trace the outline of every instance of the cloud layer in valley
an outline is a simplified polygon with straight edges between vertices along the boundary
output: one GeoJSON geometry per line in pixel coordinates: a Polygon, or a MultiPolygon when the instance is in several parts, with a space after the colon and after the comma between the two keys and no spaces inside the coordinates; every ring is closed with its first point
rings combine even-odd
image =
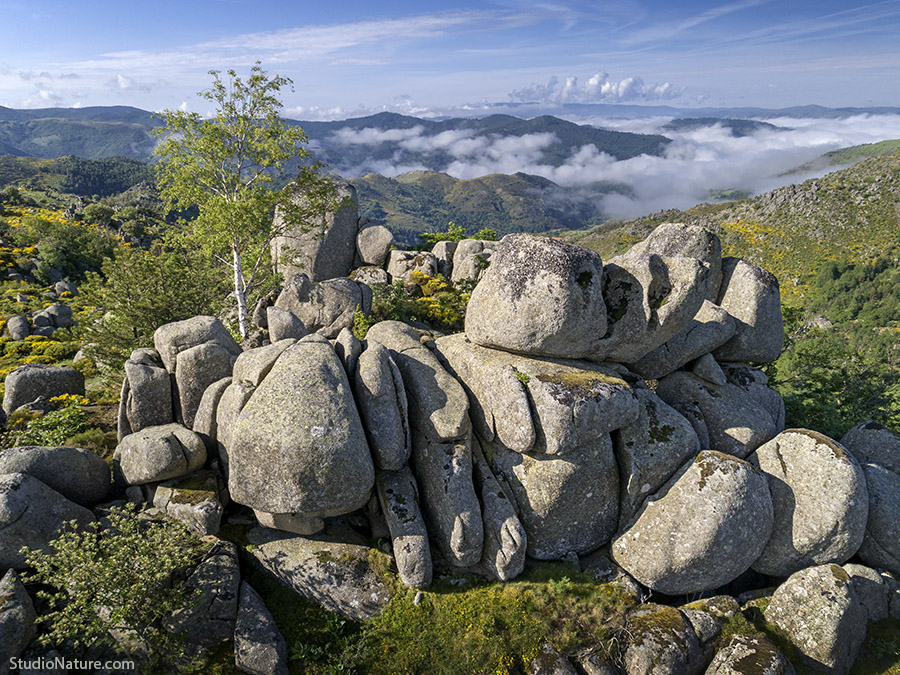
{"type": "Polygon", "coordinates": [[[569,119],[575,122],[625,131],[664,134],[673,140],[661,157],[645,155],[619,161],[589,145],[572,149],[565,162],[556,167],[543,161],[543,151],[558,141],[553,133],[536,133],[520,136],[477,135],[471,130],[452,130],[429,136],[422,125],[400,130],[340,129],[331,140],[344,144],[395,143],[393,157],[356,166],[349,172],[358,175],[371,171],[392,177],[413,169],[441,170],[457,178],[468,179],[494,173],[525,173],[545,177],[563,186],[573,188],[587,188],[596,182],[612,183],[627,187],[626,194],[603,195],[602,211],[611,217],[632,218],[670,208],[686,208],[710,199],[711,191],[735,189],[757,194],[785,184],[799,182],[814,175],[781,175],[831,150],[900,137],[900,115],[860,115],[838,119],[767,119],[770,125],[738,138],[722,123],[679,131],[663,129],[669,118],[635,120],[569,119]],[[412,161],[414,153],[426,153],[416,161],[412,161]],[[443,161],[438,167],[427,159],[443,161]]]}

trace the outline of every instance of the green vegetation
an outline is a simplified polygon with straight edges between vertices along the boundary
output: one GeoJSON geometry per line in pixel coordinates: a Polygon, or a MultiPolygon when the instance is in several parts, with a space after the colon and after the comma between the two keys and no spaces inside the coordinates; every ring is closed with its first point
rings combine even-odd
{"type": "Polygon", "coordinates": [[[275,191],[269,186],[288,160],[307,159],[310,155],[303,145],[308,139],[300,127],[286,125],[278,115],[282,105],[277,96],[281,88],[292,85],[291,80],[276,75],[270,79],[257,61],[245,83],[232,69],[227,72],[228,80],[223,82],[218,71],[209,71],[214,79],[212,88],[198,94],[216,106],[215,116],[204,120],[198,113],[170,110],[164,111],[165,125],[156,131],[163,140],[154,153],[162,159],[157,166],[157,177],[162,196],[169,208],[198,208],[198,216],[189,224],[197,245],[224,267],[234,282],[233,293],[237,306],[237,322],[241,338],[248,335],[248,295],[262,283],[271,239],[280,233],[273,221],[273,212],[279,207],[286,225],[302,223],[323,212],[330,203],[333,193],[331,182],[318,173],[318,165],[303,166],[291,186],[275,191]],[[298,193],[306,195],[303,205],[291,198],[298,193]]]}
{"type": "Polygon", "coordinates": [[[418,235],[421,242],[419,248],[423,250],[430,250],[440,241],[458,242],[468,238],[486,241],[496,241],[498,237],[497,231],[491,228],[484,228],[470,235],[466,233],[465,229],[450,221],[446,230],[437,232],[423,232],[418,235]]]}
{"type": "Polygon", "coordinates": [[[103,307],[107,313],[99,320],[91,322],[84,329],[86,341],[91,344],[91,354],[102,362],[112,365],[121,365],[134,348],[152,346],[152,335],[156,328],[165,323],[186,319],[201,314],[216,314],[227,293],[227,282],[210,263],[207,256],[178,242],[174,242],[168,247],[159,246],[153,253],[134,247],[121,247],[100,266],[100,273],[89,273],[89,283],[81,287],[87,302],[93,306],[103,307]]]}
{"type": "Polygon", "coordinates": [[[138,517],[130,505],[122,509],[112,509],[108,515],[109,527],[102,528],[97,521],[82,530],[75,529],[75,523],[50,543],[52,552],[23,549],[33,573],[25,578],[25,582],[43,584],[37,595],[48,604],[39,619],[46,627],[39,640],[46,645],[70,641],[74,648],[96,645],[116,646],[117,640],[113,632],[126,636],[135,646],[134,656],[147,652],[151,668],[163,668],[172,664],[183,652],[182,641],[163,627],[163,620],[175,611],[190,606],[192,590],[178,577],[192,564],[197,562],[205,547],[181,525],[173,521],[152,522],[138,517]]]}

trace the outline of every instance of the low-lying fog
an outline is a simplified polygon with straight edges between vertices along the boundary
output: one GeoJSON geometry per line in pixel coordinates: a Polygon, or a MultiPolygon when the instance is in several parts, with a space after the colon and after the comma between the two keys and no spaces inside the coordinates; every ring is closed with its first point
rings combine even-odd
{"type": "Polygon", "coordinates": [[[838,169],[832,166],[802,173],[784,174],[835,149],[900,137],[900,115],[875,115],[866,114],[841,119],[779,118],[764,120],[779,129],[765,127],[739,138],[721,124],[683,131],[662,129],[672,118],[620,119],[566,117],[569,121],[622,131],[663,134],[673,140],[662,157],[642,156],[619,161],[590,145],[575,149],[560,167],[542,163],[542,150],[556,140],[551,132],[512,137],[478,136],[467,130],[455,130],[428,137],[422,127],[389,131],[341,129],[336,135],[345,143],[397,142],[402,149],[415,152],[441,151],[451,157],[450,164],[441,167],[402,162],[402,154],[395,153],[396,162],[378,161],[359,168],[360,174],[371,171],[392,177],[413,169],[441,170],[457,178],[473,178],[493,173],[526,173],[542,176],[569,188],[585,187],[597,182],[626,185],[630,194],[610,194],[602,197],[602,212],[613,218],[632,218],[670,208],[686,208],[710,199],[711,191],[737,190],[758,194],[838,169]]]}

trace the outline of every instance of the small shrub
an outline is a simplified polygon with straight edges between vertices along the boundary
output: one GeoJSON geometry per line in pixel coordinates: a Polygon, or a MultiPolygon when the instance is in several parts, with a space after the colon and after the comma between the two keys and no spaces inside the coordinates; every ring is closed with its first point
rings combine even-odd
{"type": "Polygon", "coordinates": [[[52,411],[41,417],[29,421],[25,429],[19,432],[10,432],[12,438],[4,441],[13,445],[56,446],[65,444],[67,440],[77,434],[87,431],[90,427],[89,414],[78,406],[70,405],[60,409],[52,411]]]}
{"type": "Polygon", "coordinates": [[[49,626],[39,639],[45,645],[71,641],[72,646],[117,645],[111,631],[124,632],[148,654],[152,666],[161,667],[173,663],[183,652],[182,641],[162,628],[162,620],[177,610],[190,606],[192,590],[176,577],[197,560],[201,552],[200,543],[180,524],[173,521],[151,522],[138,517],[132,505],[110,511],[108,528],[92,522],[87,529],[77,531],[73,525],[50,543],[51,552],[23,549],[28,564],[35,572],[24,579],[25,583],[39,583],[51,589],[38,591],[38,596],[47,602],[48,610],[40,619],[49,626]]]}

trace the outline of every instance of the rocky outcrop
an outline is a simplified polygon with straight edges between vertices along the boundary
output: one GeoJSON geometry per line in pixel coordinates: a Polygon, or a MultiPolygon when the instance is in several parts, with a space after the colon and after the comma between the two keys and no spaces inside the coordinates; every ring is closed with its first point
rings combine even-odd
{"type": "Polygon", "coordinates": [[[34,477],[66,498],[82,506],[89,508],[99,503],[105,498],[110,487],[110,469],[106,462],[97,454],[89,450],[70,447],[44,447],[27,446],[0,449],[0,474],[24,473],[34,477]]]}
{"type": "Polygon", "coordinates": [[[241,586],[234,634],[235,650],[235,665],[243,672],[255,675],[287,675],[288,671],[287,645],[271,614],[258,594],[248,583],[242,581],[241,586]]]}
{"type": "Polygon", "coordinates": [[[866,481],[868,500],[868,515],[865,526],[865,533],[857,553],[859,558],[867,564],[889,570],[893,573],[900,575],[900,521],[897,516],[900,512],[900,475],[876,464],[863,464],[862,468],[866,481]]]}
{"type": "Polygon", "coordinates": [[[206,447],[202,439],[192,431],[179,424],[173,423],[165,425],[149,427],[125,437],[117,447],[113,459],[128,484],[137,485],[167,480],[184,476],[202,467],[206,460],[206,447]]]}
{"type": "Polygon", "coordinates": [[[713,451],[703,451],[686,465],[653,497],[649,498],[625,531],[612,544],[613,559],[639,581],[652,589],[668,594],[691,593],[721,586],[737,577],[751,566],[765,546],[773,527],[772,503],[764,476],[747,462],[713,451]]]}
{"type": "Polygon", "coordinates": [[[759,572],[775,576],[787,576],[809,566],[827,563],[843,563],[858,550],[865,534],[868,511],[868,497],[865,478],[857,461],[836,442],[816,432],[802,429],[792,429],[784,432],[758,449],[747,460],[766,474],[775,514],[775,526],[770,539],[752,567],[759,572]]]}
{"type": "Polygon", "coordinates": [[[84,376],[77,369],[61,366],[52,366],[40,364],[26,364],[16,368],[6,376],[2,408],[7,416],[17,409],[42,397],[48,399],[66,394],[85,396],[84,376]]]}

